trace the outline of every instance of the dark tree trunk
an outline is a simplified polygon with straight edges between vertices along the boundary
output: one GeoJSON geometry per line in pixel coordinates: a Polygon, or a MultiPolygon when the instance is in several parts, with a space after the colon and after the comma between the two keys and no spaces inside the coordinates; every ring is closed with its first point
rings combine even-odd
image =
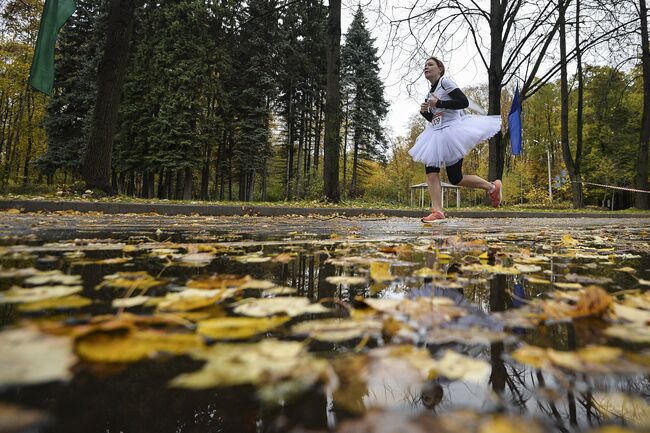
{"type": "Polygon", "coordinates": [[[212,147],[209,140],[207,140],[204,151],[204,160],[203,167],[201,175],[201,181],[200,200],[208,200],[209,190],[210,166],[212,147]]]}
{"type": "Polygon", "coordinates": [[[158,178],[158,182],[157,195],[158,199],[162,199],[166,198],[165,191],[166,193],[165,180],[165,171],[162,167],[159,171],[158,178]]]}
{"type": "Polygon", "coordinates": [[[261,195],[260,200],[263,201],[267,201],[268,199],[268,168],[268,164],[265,160],[262,171],[261,188],[261,195]]]}
{"type": "Polygon", "coordinates": [[[293,106],[293,78],[291,78],[290,85],[287,93],[288,101],[287,128],[286,160],[285,183],[285,200],[290,200],[292,197],[292,190],[291,185],[293,174],[293,130],[294,122],[293,115],[294,117],[293,106]]]}
{"type": "Polygon", "coordinates": [[[98,188],[108,193],[114,193],[110,184],[111,161],[114,135],[117,124],[118,109],[127,65],[134,18],[135,2],[131,0],[111,0],[108,18],[106,43],[104,53],[98,67],[97,78],[98,87],[89,140],[84,160],[83,171],[84,179],[88,188],[98,188]]]}
{"type": "Polygon", "coordinates": [[[348,95],[346,95],[346,99],[345,124],[344,128],[343,141],[343,189],[345,190],[347,187],[347,146],[348,140],[349,118],[349,108],[348,95]]]}
{"type": "MultiPolygon", "coordinates": [[[[643,81],[643,108],[641,124],[641,129],[636,180],[636,187],[641,190],[648,191],[648,167],[650,132],[650,46],[647,15],[648,15],[646,0],[639,0],[640,21],[641,35],[642,69],[643,81]]],[[[640,209],[649,209],[650,194],[646,193],[636,193],[636,207],[640,209]]]]}
{"type": "Polygon", "coordinates": [[[34,98],[33,94],[30,94],[28,100],[28,132],[28,146],[26,151],[23,172],[23,184],[27,184],[29,181],[29,167],[31,162],[33,143],[33,128],[34,102],[34,98]]]}
{"type": "Polygon", "coordinates": [[[168,168],[167,170],[165,183],[166,189],[166,198],[168,199],[172,199],[174,198],[173,193],[173,180],[174,172],[173,170],[168,168]]]}
{"type": "Polygon", "coordinates": [[[325,130],[323,176],[324,182],[324,193],[327,200],[336,203],[340,202],[339,175],[340,129],[341,120],[339,82],[340,68],[341,9],[341,0],[330,0],[327,33],[327,90],[325,114],[325,130]]]}
{"type": "Polygon", "coordinates": [[[174,192],[174,199],[178,200],[182,199],[183,189],[183,170],[179,169],[178,168],[175,172],[176,174],[174,192]]]}
{"type": "MultiPolygon", "coordinates": [[[[305,138],[306,126],[306,111],[303,107],[300,118],[300,125],[298,138],[298,142],[296,170],[296,199],[302,199],[303,183],[303,165],[305,138]]],[[[303,103],[304,108],[304,98],[301,98],[303,103]]]]}
{"type": "Polygon", "coordinates": [[[577,153],[581,149],[577,149],[575,163],[572,156],[570,147],[568,126],[569,102],[567,62],[566,41],[566,25],[565,14],[570,0],[565,0],[559,9],[560,30],[560,45],[561,67],[560,71],[561,105],[561,141],[564,161],[571,181],[573,208],[579,208],[583,207],[583,202],[582,187],[580,175],[580,166],[576,164],[580,161],[580,157],[577,153]]]}
{"type": "Polygon", "coordinates": [[[359,129],[355,127],[354,131],[353,146],[352,172],[351,181],[349,191],[350,197],[356,197],[357,193],[358,172],[359,158],[359,148],[361,144],[361,135],[359,129]]]}
{"type": "MultiPolygon", "coordinates": [[[[501,111],[501,85],[504,76],[503,69],[504,42],[502,39],[504,23],[504,12],[507,5],[507,1],[491,0],[490,7],[490,24],[491,42],[490,59],[488,73],[488,89],[489,93],[488,114],[493,115],[499,115],[501,111]]],[[[503,174],[505,151],[505,146],[502,134],[500,132],[489,140],[489,155],[488,180],[502,179],[503,174]]]]}
{"type": "Polygon", "coordinates": [[[315,171],[317,172],[319,167],[320,141],[321,137],[322,123],[322,95],[320,91],[316,103],[316,117],[315,134],[315,138],[313,158],[313,163],[315,171]]]}
{"type": "MultiPolygon", "coordinates": [[[[576,31],[575,35],[577,71],[576,69],[577,81],[577,100],[576,127],[576,154],[574,164],[577,174],[577,182],[581,181],[580,172],[582,151],[583,147],[583,117],[584,95],[584,80],[582,64],[582,53],[580,45],[580,4],[581,0],[576,0],[576,31]]],[[[580,190],[575,192],[580,199],[578,207],[584,207],[582,189],[582,184],[578,184],[580,190]]],[[[574,199],[574,205],[576,204],[574,199]]]]}
{"type": "Polygon", "coordinates": [[[193,178],[193,172],[191,167],[186,167],[184,171],[183,184],[182,200],[191,200],[192,196],[193,178]]]}

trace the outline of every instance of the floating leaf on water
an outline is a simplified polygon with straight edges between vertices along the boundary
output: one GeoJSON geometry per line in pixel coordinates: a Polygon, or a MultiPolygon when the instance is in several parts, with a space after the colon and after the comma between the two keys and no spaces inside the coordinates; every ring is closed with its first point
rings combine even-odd
{"type": "Polygon", "coordinates": [[[561,241],[564,246],[574,246],[578,244],[578,241],[575,239],[569,234],[565,234],[561,236],[561,241]]]}
{"type": "Polygon", "coordinates": [[[280,296],[293,295],[297,293],[298,291],[296,288],[279,286],[268,289],[263,290],[260,297],[267,297],[280,296]]]}
{"type": "Polygon", "coordinates": [[[268,290],[273,288],[277,285],[271,281],[267,280],[261,280],[253,279],[248,276],[246,280],[239,288],[243,290],[248,289],[264,290],[268,290]]]}
{"type": "Polygon", "coordinates": [[[437,328],[433,329],[427,333],[426,340],[427,344],[445,344],[455,342],[470,345],[488,345],[494,343],[503,341],[509,337],[507,333],[486,330],[479,327],[473,327],[464,329],[456,328],[437,328]]]}
{"type": "Polygon", "coordinates": [[[112,308],[130,308],[143,305],[147,303],[151,298],[148,296],[133,296],[135,297],[113,299],[112,304],[112,308]]]}
{"type": "Polygon", "coordinates": [[[634,274],[638,271],[637,270],[631,267],[621,267],[613,270],[626,273],[634,274]]]}
{"type": "Polygon", "coordinates": [[[341,276],[334,276],[326,277],[326,281],[331,284],[352,285],[362,285],[368,282],[365,277],[355,276],[347,276],[343,275],[341,276]]]}
{"type": "Polygon", "coordinates": [[[579,290],[583,288],[582,284],[570,282],[572,283],[556,282],[552,284],[559,288],[567,290],[579,290]]]}
{"type": "Polygon", "coordinates": [[[258,343],[248,344],[220,343],[201,351],[194,352],[192,356],[197,359],[208,361],[201,370],[191,373],[181,374],[171,381],[171,386],[192,389],[204,389],[216,387],[226,387],[249,384],[259,386],[276,384],[295,379],[302,381],[304,390],[325,377],[328,366],[327,362],[315,358],[306,351],[301,343],[295,342],[283,342],[270,339],[258,343]]]}
{"type": "Polygon", "coordinates": [[[81,275],[67,275],[62,273],[61,271],[55,270],[56,271],[41,272],[24,280],[24,284],[31,286],[54,285],[78,285],[82,283],[81,275]]]}
{"type": "Polygon", "coordinates": [[[180,256],[175,264],[186,265],[184,266],[201,267],[206,266],[214,260],[216,256],[212,253],[200,252],[195,253],[190,253],[180,256]]]}
{"type": "Polygon", "coordinates": [[[15,268],[3,270],[0,270],[0,279],[9,278],[24,278],[33,276],[38,274],[42,272],[32,267],[27,268],[15,268]]]}
{"type": "Polygon", "coordinates": [[[564,279],[569,282],[585,284],[600,284],[602,285],[611,283],[614,281],[608,277],[595,276],[587,275],[581,275],[570,273],[565,275],[564,274],[564,279]]]}
{"type": "Polygon", "coordinates": [[[441,274],[440,272],[428,267],[424,267],[417,270],[413,273],[413,276],[423,278],[432,278],[441,274]]]}
{"type": "Polygon", "coordinates": [[[222,317],[207,320],[199,321],[197,325],[197,333],[204,336],[217,340],[238,339],[243,339],[251,337],[261,333],[267,332],[285,323],[290,318],[286,317],[256,318],[241,317],[222,317]]]}
{"type": "Polygon", "coordinates": [[[279,298],[249,298],[243,299],[235,304],[234,312],[246,316],[261,317],[270,316],[278,314],[285,314],[294,317],[310,313],[314,314],[331,312],[331,310],[318,303],[312,304],[308,298],[300,297],[281,297],[279,298]]]}
{"type": "Polygon", "coordinates": [[[189,311],[207,307],[224,300],[233,297],[236,291],[235,289],[218,289],[212,290],[190,289],[186,289],[180,292],[167,293],[164,300],[158,303],[158,309],[161,311],[189,311]]]}
{"type": "Polygon", "coordinates": [[[642,325],[646,324],[650,324],[650,311],[638,308],[631,307],[615,303],[613,305],[613,310],[614,314],[617,318],[636,323],[642,325]]]}
{"type": "Polygon", "coordinates": [[[105,287],[109,287],[119,289],[146,291],[152,288],[167,284],[167,280],[159,280],[150,275],[145,271],[137,271],[133,272],[118,272],[114,274],[104,276],[104,281],[97,286],[96,289],[100,289],[105,287]]]}
{"type": "Polygon", "coordinates": [[[443,376],[452,380],[461,380],[478,382],[482,382],[490,375],[491,367],[486,361],[475,359],[462,355],[447,349],[441,359],[434,361],[433,369],[437,375],[443,376]]]}
{"type": "Polygon", "coordinates": [[[505,267],[501,265],[493,265],[474,263],[475,264],[464,265],[460,268],[463,273],[476,273],[487,272],[492,274],[511,275],[518,275],[522,273],[515,267],[505,267]]]}
{"type": "Polygon", "coordinates": [[[293,255],[289,253],[280,253],[273,258],[273,261],[279,263],[286,264],[293,260],[293,255]]]}
{"type": "Polygon", "coordinates": [[[47,299],[42,301],[19,304],[18,311],[25,312],[31,313],[49,310],[61,310],[82,308],[92,304],[92,300],[78,295],[73,295],[64,297],[47,299]]]}
{"type": "Polygon", "coordinates": [[[607,328],[604,332],[607,336],[630,342],[644,344],[650,344],[650,328],[644,324],[628,324],[624,325],[613,325],[607,328]]]}
{"type": "Polygon", "coordinates": [[[72,376],[70,369],[76,362],[76,358],[72,352],[72,341],[69,337],[50,336],[31,328],[22,328],[0,332],[0,377],[0,386],[8,386],[29,385],[57,381],[68,381],[72,376]]]}
{"type": "Polygon", "coordinates": [[[388,281],[392,281],[395,277],[392,276],[390,270],[390,262],[372,262],[370,266],[370,277],[376,282],[380,283],[388,281]]]}
{"type": "Polygon", "coordinates": [[[202,339],[198,336],[193,334],[175,334],[148,330],[144,331],[122,330],[117,330],[108,332],[98,331],[89,333],[76,339],[75,346],[76,353],[84,360],[92,362],[111,362],[118,363],[139,361],[151,357],[158,353],[168,353],[176,355],[184,354],[203,347],[202,339]]]}
{"type": "Polygon", "coordinates": [[[546,284],[551,284],[551,281],[546,279],[539,278],[531,276],[527,276],[526,279],[527,282],[534,284],[543,284],[548,285],[546,284]]]}
{"type": "Polygon", "coordinates": [[[239,256],[233,257],[233,259],[241,263],[263,263],[267,262],[271,260],[271,257],[265,257],[260,254],[248,254],[250,255],[239,256]]]}
{"type": "Polygon", "coordinates": [[[319,341],[332,342],[340,342],[362,337],[368,335],[381,335],[383,324],[381,320],[375,319],[363,319],[361,320],[332,318],[334,319],[315,320],[302,322],[295,325],[291,328],[292,333],[299,335],[306,335],[319,341]]]}
{"type": "Polygon", "coordinates": [[[599,316],[609,309],[613,302],[612,297],[603,289],[597,286],[588,286],[580,295],[573,312],[573,317],[599,316]]]}
{"type": "Polygon", "coordinates": [[[611,393],[594,393],[592,396],[593,403],[597,410],[606,418],[617,418],[622,420],[627,424],[643,429],[650,429],[650,404],[640,397],[617,392],[611,393]]]}
{"type": "Polygon", "coordinates": [[[515,263],[514,268],[518,270],[521,273],[533,273],[541,271],[542,269],[540,266],[536,265],[527,265],[523,264],[515,263]]]}
{"type": "Polygon", "coordinates": [[[215,275],[196,277],[189,280],[185,285],[189,288],[209,290],[232,288],[238,288],[252,279],[248,276],[242,277],[237,275],[225,274],[215,274],[215,275]]]}
{"type": "Polygon", "coordinates": [[[573,352],[566,352],[532,346],[523,346],[511,353],[512,358],[521,363],[529,365],[535,368],[546,368],[553,366],[577,372],[608,374],[618,373],[625,374],[643,373],[650,370],[650,366],[637,362],[625,354],[622,349],[615,347],[592,345],[573,352]]]}
{"type": "Polygon", "coordinates": [[[126,263],[131,261],[133,259],[130,257],[119,257],[117,258],[113,258],[93,260],[77,260],[72,262],[72,265],[78,266],[79,265],[88,265],[92,264],[103,265],[110,265],[121,264],[126,263]]]}
{"type": "Polygon", "coordinates": [[[43,301],[51,299],[67,297],[82,291],[82,286],[41,286],[33,288],[23,288],[14,286],[11,289],[4,292],[0,292],[0,304],[17,303],[30,303],[43,301]]]}

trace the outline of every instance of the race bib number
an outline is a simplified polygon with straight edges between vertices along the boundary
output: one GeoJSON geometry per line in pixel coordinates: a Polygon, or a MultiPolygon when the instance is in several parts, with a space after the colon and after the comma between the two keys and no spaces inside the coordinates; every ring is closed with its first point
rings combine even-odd
{"type": "Polygon", "coordinates": [[[433,127],[437,127],[442,125],[442,113],[440,112],[436,113],[435,113],[432,118],[431,123],[433,127]]]}

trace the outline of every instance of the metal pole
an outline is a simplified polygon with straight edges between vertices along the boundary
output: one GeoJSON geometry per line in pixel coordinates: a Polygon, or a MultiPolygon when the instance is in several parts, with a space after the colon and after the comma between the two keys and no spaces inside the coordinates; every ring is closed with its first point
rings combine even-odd
{"type": "Polygon", "coordinates": [[[547,158],[548,178],[548,185],[549,199],[552,204],[553,201],[552,189],[551,180],[551,162],[550,151],[551,150],[547,149],[547,158]]]}

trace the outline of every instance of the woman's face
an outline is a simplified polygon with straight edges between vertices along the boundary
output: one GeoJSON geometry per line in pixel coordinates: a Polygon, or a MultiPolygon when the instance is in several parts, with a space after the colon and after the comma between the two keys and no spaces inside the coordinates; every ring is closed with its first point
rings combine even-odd
{"type": "Polygon", "coordinates": [[[434,81],[439,79],[441,70],[437,64],[433,59],[428,59],[425,64],[424,71],[425,78],[430,81],[434,81]]]}

